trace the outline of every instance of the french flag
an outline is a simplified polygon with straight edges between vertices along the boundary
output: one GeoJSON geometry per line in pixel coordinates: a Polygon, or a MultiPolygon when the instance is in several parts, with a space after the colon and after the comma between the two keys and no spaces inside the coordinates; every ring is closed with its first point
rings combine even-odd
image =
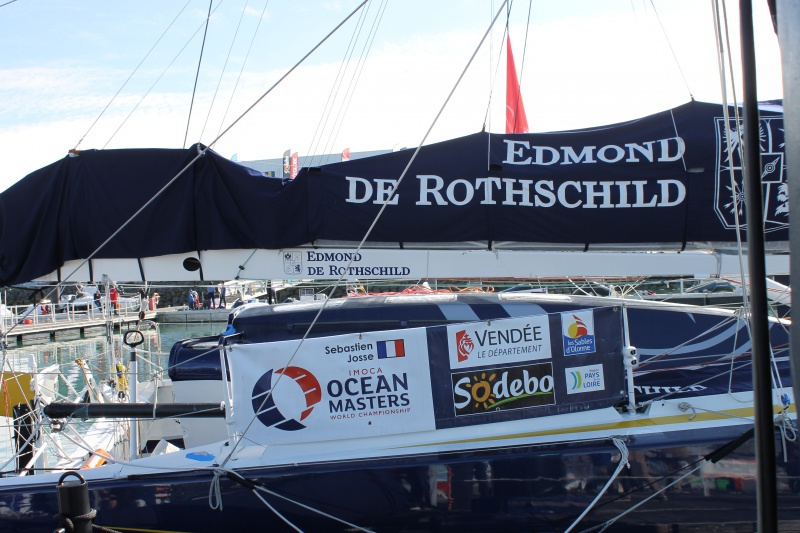
{"type": "Polygon", "coordinates": [[[398,357],[405,357],[404,342],[401,338],[400,340],[378,341],[377,342],[378,359],[382,359],[398,357]]]}

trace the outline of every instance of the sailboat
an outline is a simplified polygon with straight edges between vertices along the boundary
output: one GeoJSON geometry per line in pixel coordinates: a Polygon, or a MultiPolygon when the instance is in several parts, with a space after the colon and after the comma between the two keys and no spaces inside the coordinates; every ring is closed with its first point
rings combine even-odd
{"type": "MultiPolygon", "coordinates": [[[[602,298],[539,294],[430,293],[386,295],[273,305],[251,304],[234,309],[222,335],[178,342],[170,354],[170,377],[184,448],[133,441],[137,456],[146,448],[159,451],[132,460],[110,458],[104,467],[0,480],[0,523],[19,530],[48,528],[54,515],[133,531],[215,531],[253,528],[341,531],[461,530],[654,530],[677,523],[686,531],[753,523],[755,513],[751,336],[743,314],[716,309],[602,298]],[[56,493],[85,487],[91,512],[64,513],[56,493]]],[[[267,278],[378,279],[476,278],[486,271],[511,278],[643,272],[729,274],[737,272],[738,203],[743,164],[734,143],[740,130],[736,107],[692,102],[657,114],[606,127],[546,134],[482,133],[377,157],[303,169],[291,183],[269,180],[206,149],[86,151],[36,172],[0,196],[10,216],[30,191],[93,190],[113,170],[110,195],[129,190],[131,203],[101,213],[117,233],[74,221],[69,209],[27,214],[44,221],[35,240],[26,229],[0,238],[7,259],[0,264],[0,280],[54,279],[66,271],[91,280],[101,271],[115,279],[225,279],[257,271],[267,278]],[[224,222],[208,224],[209,213],[225,213],[224,222]]],[[[797,522],[798,481],[786,320],[769,321],[776,434],[787,458],[780,470],[780,521],[788,528],[797,522]]],[[[785,179],[781,102],[761,104],[763,173],[772,271],[787,271],[788,220],[778,208],[785,179]]],[[[63,404],[43,414],[59,420],[78,412],[63,404]]],[[[157,410],[156,403],[133,408],[157,410]]]]}

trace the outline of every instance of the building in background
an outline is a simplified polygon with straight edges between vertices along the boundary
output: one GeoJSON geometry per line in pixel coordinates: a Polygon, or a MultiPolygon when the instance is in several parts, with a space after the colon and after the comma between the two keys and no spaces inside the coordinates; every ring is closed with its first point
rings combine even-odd
{"type": "MultiPolygon", "coordinates": [[[[246,161],[239,161],[240,164],[266,174],[271,177],[283,177],[284,160],[281,156],[277,158],[246,161]]],[[[298,167],[302,169],[306,167],[342,162],[342,153],[329,154],[309,156],[298,156],[298,167]]],[[[350,160],[359,159],[388,153],[393,150],[388,149],[383,150],[377,150],[357,152],[349,151],[350,160]]]]}

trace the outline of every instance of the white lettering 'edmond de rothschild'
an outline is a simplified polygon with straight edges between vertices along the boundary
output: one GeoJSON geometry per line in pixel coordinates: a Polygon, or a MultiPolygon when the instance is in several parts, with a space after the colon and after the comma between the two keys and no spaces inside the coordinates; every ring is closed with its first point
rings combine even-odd
{"type": "MultiPolygon", "coordinates": [[[[414,204],[420,206],[461,206],[476,202],[480,204],[547,208],[552,207],[599,209],[610,208],[665,208],[681,204],[686,199],[686,186],[678,179],[640,180],[569,180],[563,181],[492,177],[453,180],[445,185],[445,179],[436,175],[420,174],[415,176],[418,181],[418,197],[414,204]]],[[[685,150],[684,140],[677,137],[636,144],[575,147],[531,146],[528,141],[506,140],[507,152],[503,165],[551,166],[556,165],[597,165],[619,163],[635,164],[672,162],[681,159],[685,150]]],[[[348,176],[348,203],[398,204],[400,195],[396,190],[398,179],[370,179],[348,176]]]]}
{"type": "MultiPolygon", "coordinates": [[[[548,208],[557,205],[568,208],[639,208],[672,207],[680,204],[686,199],[686,189],[684,183],[674,179],[662,179],[650,184],[649,191],[644,190],[648,182],[643,180],[597,181],[564,181],[557,185],[553,180],[535,180],[496,177],[478,178],[473,180],[459,179],[453,180],[445,187],[444,179],[435,175],[416,175],[419,182],[419,197],[415,204],[419,206],[437,205],[442,206],[451,205],[462,206],[478,200],[481,204],[548,208]],[[619,195],[615,202],[611,199],[613,192],[619,195]]],[[[369,180],[358,177],[346,177],[350,184],[347,203],[365,203],[371,201],[377,205],[385,202],[373,198],[373,189],[369,180]]],[[[392,205],[397,203],[400,194],[395,194],[392,199],[392,205]]]]}

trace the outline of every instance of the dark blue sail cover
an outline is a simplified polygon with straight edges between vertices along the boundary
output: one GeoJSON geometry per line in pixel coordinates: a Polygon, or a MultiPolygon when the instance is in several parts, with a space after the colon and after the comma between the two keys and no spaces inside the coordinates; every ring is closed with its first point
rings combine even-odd
{"type": "MultiPolygon", "coordinates": [[[[318,240],[360,241],[384,203],[389,204],[368,240],[377,242],[428,243],[475,241],[541,243],[560,245],[631,244],[638,245],[736,241],[735,211],[744,224],[739,136],[733,107],[726,125],[720,105],[693,102],[631,122],[590,129],[554,133],[509,135],[481,133],[422,147],[393,196],[389,196],[413,156],[412,150],[302,170],[295,180],[284,184],[208,151],[97,253],[95,258],[140,258],[200,251],[251,248],[278,249],[302,245],[318,240]]],[[[0,284],[26,282],[54,271],[67,261],[88,257],[198,155],[196,146],[186,150],[146,149],[86,151],[39,169],[0,194],[0,284]]],[[[769,241],[788,241],[788,191],[783,150],[783,115],[780,103],[762,105],[760,123],[766,236],[769,241]]]]}

